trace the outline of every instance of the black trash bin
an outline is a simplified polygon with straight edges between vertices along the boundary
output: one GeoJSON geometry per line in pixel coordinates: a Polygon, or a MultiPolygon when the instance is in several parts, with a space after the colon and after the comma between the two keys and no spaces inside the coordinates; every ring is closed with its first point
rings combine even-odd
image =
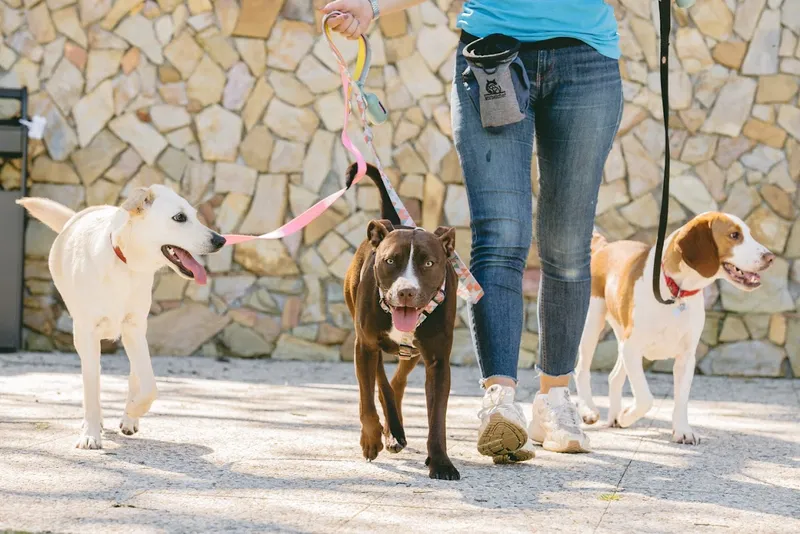
{"type": "MultiPolygon", "coordinates": [[[[22,343],[22,317],[24,278],[25,211],[14,202],[27,194],[27,159],[28,129],[19,122],[19,118],[0,120],[0,156],[3,160],[12,159],[21,159],[21,188],[14,190],[3,190],[0,185],[0,241],[2,248],[0,255],[0,352],[12,352],[20,350],[22,343]]],[[[20,118],[27,118],[27,88],[17,89],[0,88],[0,98],[20,100],[20,118]]]]}

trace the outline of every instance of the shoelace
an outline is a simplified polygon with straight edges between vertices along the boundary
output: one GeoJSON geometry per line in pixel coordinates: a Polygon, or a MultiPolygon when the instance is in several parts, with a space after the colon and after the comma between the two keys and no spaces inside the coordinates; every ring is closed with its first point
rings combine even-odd
{"type": "Polygon", "coordinates": [[[571,401],[568,392],[564,390],[564,402],[557,406],[551,408],[552,413],[555,415],[555,422],[560,426],[578,428],[580,428],[580,422],[577,411],[571,401]]]}
{"type": "Polygon", "coordinates": [[[495,410],[497,407],[502,405],[508,407],[516,412],[520,411],[513,401],[514,394],[514,390],[511,388],[498,387],[492,386],[487,391],[488,398],[491,403],[488,407],[485,404],[486,398],[484,398],[484,405],[478,413],[478,417],[481,418],[495,410]]]}

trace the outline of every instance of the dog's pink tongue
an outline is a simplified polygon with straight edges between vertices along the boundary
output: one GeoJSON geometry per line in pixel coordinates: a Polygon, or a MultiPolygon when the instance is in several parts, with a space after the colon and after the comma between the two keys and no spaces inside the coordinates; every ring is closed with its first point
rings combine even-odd
{"type": "Polygon", "coordinates": [[[411,307],[397,307],[392,309],[392,318],[394,326],[400,331],[405,332],[411,332],[415,330],[420,312],[416,309],[411,307]]]}
{"type": "Polygon", "coordinates": [[[191,254],[179,248],[175,247],[173,250],[180,259],[182,264],[193,273],[196,284],[205,285],[207,281],[207,275],[204,267],[195,260],[191,254]]]}

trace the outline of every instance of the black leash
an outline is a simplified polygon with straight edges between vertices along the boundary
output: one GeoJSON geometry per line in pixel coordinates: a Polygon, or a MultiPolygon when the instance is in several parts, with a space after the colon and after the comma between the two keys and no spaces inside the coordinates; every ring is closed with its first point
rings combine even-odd
{"type": "Polygon", "coordinates": [[[661,205],[653,271],[653,277],[652,284],[654,296],[659,303],[669,305],[674,303],[675,299],[663,300],[661,293],[660,285],[661,279],[662,255],[668,222],[669,208],[670,153],[669,136],[669,106],[668,83],[669,72],[668,68],[669,42],[671,27],[671,0],[659,0],[660,28],[661,33],[660,42],[660,70],[661,92],[665,138],[665,158],[661,205]]]}

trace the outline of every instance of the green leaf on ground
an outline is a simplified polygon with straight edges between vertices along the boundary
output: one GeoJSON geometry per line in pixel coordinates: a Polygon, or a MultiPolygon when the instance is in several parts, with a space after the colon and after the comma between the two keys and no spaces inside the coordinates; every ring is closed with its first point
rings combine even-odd
{"type": "Polygon", "coordinates": [[[619,501],[621,498],[621,496],[617,494],[613,493],[613,494],[609,493],[607,494],[603,494],[599,495],[599,499],[602,501],[619,501]]]}

